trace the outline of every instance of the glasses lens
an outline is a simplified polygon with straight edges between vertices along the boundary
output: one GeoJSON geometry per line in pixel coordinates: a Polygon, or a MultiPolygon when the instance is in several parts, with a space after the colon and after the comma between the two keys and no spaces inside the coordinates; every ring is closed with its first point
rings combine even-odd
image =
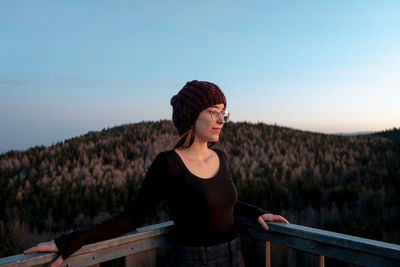
{"type": "Polygon", "coordinates": [[[210,110],[210,113],[213,120],[217,121],[221,119],[222,117],[226,123],[226,121],[228,121],[230,114],[228,111],[224,111],[222,112],[221,110],[221,112],[217,110],[210,110]]]}
{"type": "Polygon", "coordinates": [[[230,114],[228,111],[225,111],[223,114],[224,121],[227,122],[229,118],[230,114]]]}

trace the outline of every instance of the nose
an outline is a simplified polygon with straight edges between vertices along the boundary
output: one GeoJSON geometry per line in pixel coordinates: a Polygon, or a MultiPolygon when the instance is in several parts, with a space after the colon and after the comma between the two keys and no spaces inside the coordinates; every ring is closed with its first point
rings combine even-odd
{"type": "Polygon", "coordinates": [[[223,124],[225,123],[225,121],[222,114],[220,114],[219,113],[217,122],[223,124]]]}

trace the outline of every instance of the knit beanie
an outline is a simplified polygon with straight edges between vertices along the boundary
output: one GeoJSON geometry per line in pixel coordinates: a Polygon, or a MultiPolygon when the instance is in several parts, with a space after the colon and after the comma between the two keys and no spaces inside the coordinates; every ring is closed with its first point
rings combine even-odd
{"type": "Polygon", "coordinates": [[[193,80],[187,83],[176,95],[171,98],[171,104],[173,108],[172,120],[174,125],[178,131],[179,136],[180,136],[187,132],[195,122],[200,112],[207,108],[217,104],[224,104],[226,109],[226,100],[224,94],[218,86],[210,82],[193,80]]]}

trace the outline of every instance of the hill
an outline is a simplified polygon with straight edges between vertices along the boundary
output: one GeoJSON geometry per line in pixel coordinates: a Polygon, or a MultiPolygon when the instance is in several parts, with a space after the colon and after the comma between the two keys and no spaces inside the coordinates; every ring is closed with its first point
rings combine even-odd
{"type": "MultiPolygon", "coordinates": [[[[285,215],[291,222],[400,244],[400,197],[398,193],[400,186],[400,153],[398,143],[400,136],[398,129],[361,136],[340,136],[306,132],[272,125],[243,123],[227,123],[221,135],[221,139],[217,146],[226,152],[229,158],[229,165],[241,200],[256,204],[267,210],[285,215]]],[[[134,197],[151,162],[159,152],[168,149],[177,136],[170,120],[124,125],[93,132],[46,147],[34,147],[22,152],[11,151],[0,156],[0,256],[17,253],[40,240],[50,239],[62,232],[89,226],[119,211],[134,197]]],[[[169,219],[168,208],[162,202],[143,224],[147,224],[169,219]]]]}

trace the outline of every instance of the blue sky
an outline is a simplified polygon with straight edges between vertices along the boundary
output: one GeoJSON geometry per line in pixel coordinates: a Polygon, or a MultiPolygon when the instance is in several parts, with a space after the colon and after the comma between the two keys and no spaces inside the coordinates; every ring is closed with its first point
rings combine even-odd
{"type": "Polygon", "coordinates": [[[326,133],[366,131],[377,131],[400,126],[400,74],[400,33],[400,1],[208,1],[14,1],[2,0],[0,7],[0,149],[24,149],[37,145],[47,145],[86,133],[117,125],[148,120],[171,119],[170,98],[189,80],[195,79],[212,81],[222,88],[228,100],[228,107],[233,121],[261,122],[326,133]]]}

